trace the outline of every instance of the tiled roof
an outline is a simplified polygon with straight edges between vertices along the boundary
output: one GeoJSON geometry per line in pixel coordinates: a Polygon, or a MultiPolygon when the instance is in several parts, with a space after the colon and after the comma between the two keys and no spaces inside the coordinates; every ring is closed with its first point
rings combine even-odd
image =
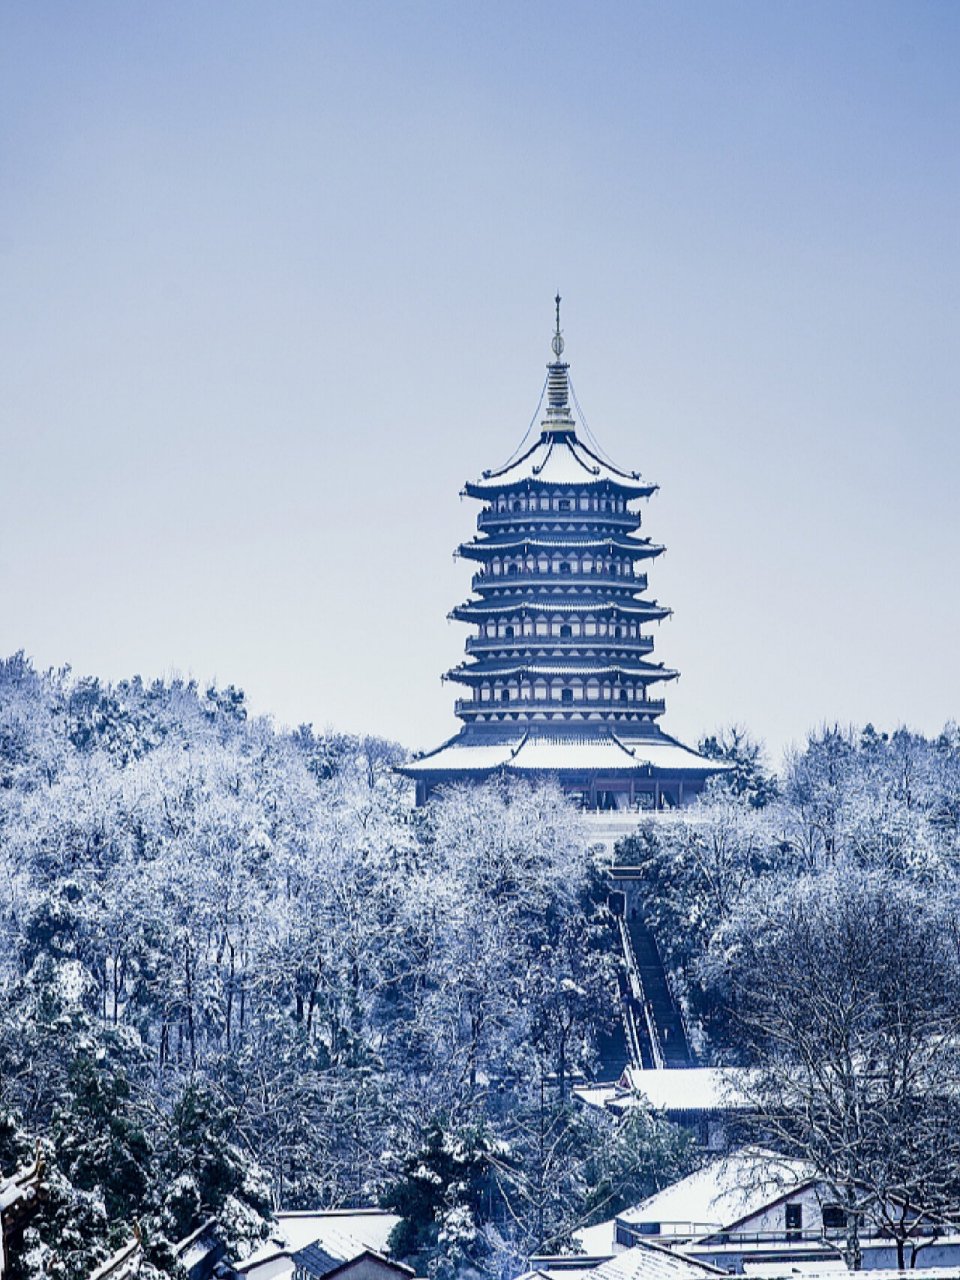
{"type": "Polygon", "coordinates": [[[465,491],[472,496],[483,497],[515,486],[548,488],[553,486],[585,488],[602,484],[636,496],[648,496],[659,487],[641,479],[639,473],[622,471],[602,459],[571,431],[558,433],[545,430],[535,444],[506,466],[498,470],[484,472],[480,479],[465,485],[465,491]]]}
{"type": "Polygon", "coordinates": [[[518,730],[516,738],[489,743],[461,734],[435,751],[405,764],[403,772],[415,775],[436,772],[470,775],[504,768],[511,772],[531,773],[571,771],[640,772],[648,768],[700,774],[717,769],[716,764],[663,734],[634,737],[609,732],[593,736],[549,735],[518,730]]]}

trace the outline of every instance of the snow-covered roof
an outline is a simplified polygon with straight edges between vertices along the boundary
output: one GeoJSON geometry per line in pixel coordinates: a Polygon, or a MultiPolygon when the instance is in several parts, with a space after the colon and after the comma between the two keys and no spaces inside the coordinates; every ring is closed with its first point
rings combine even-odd
{"type": "Polygon", "coordinates": [[[697,1112],[726,1112],[748,1106],[745,1069],[733,1067],[724,1068],[702,1067],[679,1069],[641,1069],[628,1066],[618,1082],[575,1087],[574,1093],[583,1104],[621,1113],[632,1107],[648,1107],[670,1113],[697,1112]]]}
{"type": "Polygon", "coordinates": [[[773,1153],[752,1149],[744,1149],[717,1160],[619,1215],[620,1221],[630,1225],[655,1224],[660,1233],[700,1238],[727,1229],[762,1210],[776,1200],[809,1184],[815,1177],[812,1167],[804,1162],[788,1160],[773,1153]]]}
{"type": "Polygon", "coordinates": [[[623,1086],[643,1096],[654,1109],[666,1111],[701,1111],[728,1110],[748,1104],[745,1088],[746,1078],[744,1069],[735,1067],[698,1067],[680,1070],[672,1069],[646,1070],[628,1066],[621,1079],[623,1086]]]}
{"type": "Polygon", "coordinates": [[[526,1273],[517,1280],[698,1280],[727,1274],[709,1264],[681,1255],[655,1243],[642,1242],[612,1257],[578,1256],[539,1259],[535,1270],[526,1273]]]}
{"type": "Polygon", "coordinates": [[[294,1252],[311,1244],[318,1244],[327,1252],[344,1260],[357,1256],[366,1250],[385,1251],[390,1234],[400,1220],[400,1216],[375,1209],[369,1210],[346,1210],[312,1211],[277,1213],[277,1219],[286,1242],[294,1252]]]}
{"type": "Polygon", "coordinates": [[[658,770],[702,772],[715,769],[718,765],[664,734],[630,737],[627,730],[622,734],[606,733],[595,736],[574,736],[520,733],[514,738],[489,744],[461,735],[432,752],[405,765],[403,772],[415,774],[442,772],[475,774],[502,768],[523,773],[546,773],[568,771],[632,772],[648,768],[658,770]]]}
{"type": "Polygon", "coordinates": [[[464,491],[472,496],[483,497],[514,487],[575,487],[583,489],[602,484],[614,487],[633,496],[648,496],[657,490],[657,485],[642,480],[639,473],[623,471],[603,459],[578,438],[574,430],[552,430],[546,429],[532,446],[503,468],[484,472],[479,480],[467,483],[464,491]]]}
{"type": "Polygon", "coordinates": [[[243,1275],[268,1276],[293,1274],[292,1256],[310,1248],[317,1248],[338,1262],[343,1262],[356,1258],[369,1251],[384,1254],[390,1233],[400,1220],[399,1216],[376,1209],[363,1209],[281,1212],[276,1215],[278,1226],[271,1239],[235,1267],[243,1275]]]}
{"type": "Polygon", "coordinates": [[[717,1268],[702,1262],[676,1254],[664,1247],[650,1242],[643,1242],[601,1264],[593,1273],[595,1280],[703,1280],[707,1276],[716,1276],[726,1274],[717,1268]]]}
{"type": "Polygon", "coordinates": [[[577,1229],[573,1234],[574,1243],[587,1255],[595,1256],[612,1255],[616,1252],[616,1217],[597,1224],[577,1229]]]}

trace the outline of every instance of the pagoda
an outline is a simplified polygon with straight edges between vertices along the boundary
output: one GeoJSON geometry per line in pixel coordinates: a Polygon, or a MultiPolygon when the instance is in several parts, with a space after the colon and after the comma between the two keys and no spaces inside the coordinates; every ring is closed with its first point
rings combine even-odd
{"type": "Polygon", "coordinates": [[[665,550],[639,533],[642,518],[636,506],[656,492],[658,486],[605,460],[585,426],[580,434],[571,407],[572,390],[564,350],[558,294],[552,362],[547,365],[546,406],[539,437],[504,466],[467,483],[462,493],[483,503],[474,538],[460,546],[456,554],[477,564],[470,598],[448,616],[477,627],[465,644],[466,659],[443,677],[465,688],[454,708],[464,727],[435,751],[417,757],[402,770],[417,782],[417,802],[423,804],[438,787],[495,774],[552,775],[588,809],[624,810],[677,808],[692,801],[719,766],[665,733],[659,725],[666,706],[660,689],[679,674],[652,659],[654,641],[649,628],[671,612],[649,596],[646,566],[665,550]]]}

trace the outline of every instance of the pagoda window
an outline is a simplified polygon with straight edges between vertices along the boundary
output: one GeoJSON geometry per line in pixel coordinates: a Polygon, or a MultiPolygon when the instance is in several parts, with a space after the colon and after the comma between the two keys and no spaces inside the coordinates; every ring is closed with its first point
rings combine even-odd
{"type": "Polygon", "coordinates": [[[520,571],[520,566],[516,563],[510,563],[508,570],[508,574],[512,576],[518,575],[520,571]]]}
{"type": "Polygon", "coordinates": [[[540,510],[550,510],[550,500],[549,496],[544,494],[540,496],[539,503],[540,510]]]}
{"type": "Polygon", "coordinates": [[[596,636],[598,633],[598,629],[596,621],[588,618],[584,625],[584,634],[588,636],[596,636]]]}
{"type": "Polygon", "coordinates": [[[562,576],[564,574],[569,575],[572,570],[572,565],[568,562],[561,562],[559,566],[559,571],[562,576]]]}
{"type": "Polygon", "coordinates": [[[510,694],[508,689],[503,688],[498,691],[498,698],[501,703],[505,703],[509,701],[510,694]]]}
{"type": "Polygon", "coordinates": [[[539,619],[536,621],[535,634],[538,636],[548,636],[548,625],[546,619],[539,619]]]}
{"type": "Polygon", "coordinates": [[[590,500],[588,495],[582,494],[579,499],[579,505],[580,509],[585,511],[589,509],[590,500]]]}
{"type": "Polygon", "coordinates": [[[497,627],[495,621],[490,621],[486,625],[485,630],[487,637],[496,637],[497,627]]]}
{"type": "Polygon", "coordinates": [[[546,683],[542,681],[538,681],[534,686],[534,694],[535,700],[546,701],[548,694],[548,689],[546,683]]]}
{"type": "Polygon", "coordinates": [[[627,701],[627,690],[624,688],[620,688],[618,691],[618,699],[621,703],[627,701]]]}
{"type": "Polygon", "coordinates": [[[572,689],[568,688],[564,688],[561,692],[561,702],[564,704],[572,703],[574,698],[574,693],[572,689]]]}
{"type": "Polygon", "coordinates": [[[561,639],[571,639],[573,634],[571,625],[567,624],[561,624],[559,634],[561,639]]]}
{"type": "Polygon", "coordinates": [[[609,683],[605,683],[602,687],[603,700],[610,701],[612,693],[612,688],[609,683]]]}
{"type": "Polygon", "coordinates": [[[532,636],[534,632],[534,627],[533,622],[529,619],[525,619],[522,626],[522,634],[525,636],[532,636]]]}
{"type": "Polygon", "coordinates": [[[592,679],[588,681],[586,689],[586,696],[588,700],[594,701],[599,699],[600,694],[599,681],[592,679]]]}
{"type": "Polygon", "coordinates": [[[491,701],[491,689],[485,685],[480,688],[480,695],[481,701],[491,701]]]}
{"type": "Polygon", "coordinates": [[[514,639],[514,627],[511,625],[507,625],[504,630],[504,638],[509,639],[514,639]]]}
{"type": "Polygon", "coordinates": [[[540,573],[546,573],[549,571],[550,563],[547,557],[543,555],[537,562],[537,567],[540,573]]]}
{"type": "Polygon", "coordinates": [[[586,575],[593,571],[593,561],[591,557],[585,557],[583,561],[583,571],[586,575]]]}

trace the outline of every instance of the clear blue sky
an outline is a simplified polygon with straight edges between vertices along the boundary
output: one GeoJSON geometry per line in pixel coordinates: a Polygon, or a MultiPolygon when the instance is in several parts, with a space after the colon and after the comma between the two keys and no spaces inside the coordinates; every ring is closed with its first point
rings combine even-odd
{"type": "Polygon", "coordinates": [[[563,293],[567,356],[589,424],[613,457],[660,482],[645,530],[670,548],[651,573],[652,592],[676,612],[659,630],[659,657],[683,672],[669,694],[667,728],[687,739],[723,723],[744,722],[776,751],[824,719],[934,730],[959,713],[960,401],[960,4],[944,3],[82,3],[7,0],[0,18],[0,647],[107,677],[180,673],[242,684],[255,707],[285,722],[374,731],[426,748],[453,732],[452,689],[438,675],[459,658],[467,629],[445,615],[467,592],[471,567],[450,552],[473,528],[475,505],[456,496],[466,476],[504,460],[526,428],[542,384],[556,287],[563,293]]]}

